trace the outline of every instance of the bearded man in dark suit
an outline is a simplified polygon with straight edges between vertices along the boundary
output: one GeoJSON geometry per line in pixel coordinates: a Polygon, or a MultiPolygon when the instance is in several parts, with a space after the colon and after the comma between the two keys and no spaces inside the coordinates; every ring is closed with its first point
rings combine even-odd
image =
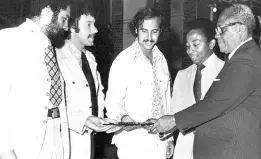
{"type": "Polygon", "coordinates": [[[216,36],[221,52],[229,54],[228,58],[223,68],[214,81],[210,89],[206,94],[204,99],[189,107],[173,115],[164,116],[159,119],[150,130],[152,133],[156,131],[162,133],[167,132],[176,127],[181,133],[186,134],[195,131],[194,145],[194,149],[193,153],[194,159],[261,159],[261,68],[261,51],[252,38],[253,30],[255,27],[255,19],[251,10],[248,6],[241,4],[233,4],[221,12],[216,30],[216,36]]]}

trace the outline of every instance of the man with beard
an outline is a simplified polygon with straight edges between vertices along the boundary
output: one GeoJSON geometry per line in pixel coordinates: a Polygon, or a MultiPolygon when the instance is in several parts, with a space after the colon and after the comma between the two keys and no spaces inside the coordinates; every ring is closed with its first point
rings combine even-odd
{"type": "Polygon", "coordinates": [[[70,15],[70,7],[69,3],[63,2],[45,1],[38,2],[39,6],[34,7],[38,10],[28,19],[18,27],[5,29],[0,31],[1,54],[0,63],[0,71],[1,75],[0,84],[0,94],[1,98],[0,115],[0,159],[69,159],[69,137],[67,117],[64,96],[64,85],[52,45],[57,45],[57,39],[61,39],[62,33],[68,29],[68,19],[70,15]]]}
{"type": "MultiPolygon", "coordinates": [[[[163,55],[156,45],[162,28],[162,17],[159,12],[154,9],[146,8],[139,11],[131,22],[130,25],[130,30],[136,38],[132,45],[120,53],[114,61],[110,70],[108,88],[106,99],[107,116],[118,121],[135,123],[152,124],[155,120],[169,112],[170,98],[170,77],[167,62],[163,55]]],[[[114,135],[113,140],[118,149],[118,157],[121,159],[142,159],[146,158],[155,159],[166,159],[166,153],[168,158],[172,155],[173,149],[173,141],[161,141],[158,135],[154,134],[148,134],[147,130],[150,126],[128,126],[122,128],[126,131],[123,131],[114,135]]]]}
{"type": "MultiPolygon", "coordinates": [[[[84,10],[84,12],[74,16],[73,14],[69,21],[69,26],[70,34],[63,47],[59,49],[56,49],[58,62],[66,84],[66,95],[68,118],[70,132],[71,150],[71,159],[88,158],[95,153],[91,150],[91,138],[92,132],[100,132],[109,130],[113,125],[102,125],[107,122],[102,119],[104,116],[104,100],[103,87],[101,81],[99,72],[97,70],[97,64],[92,53],[85,49],[85,46],[93,46],[94,36],[98,31],[95,25],[95,19],[90,9],[83,5],[78,7],[78,10],[84,10]]],[[[107,121],[114,122],[111,120],[107,119],[107,121]]]]}
{"type": "Polygon", "coordinates": [[[187,134],[195,130],[195,135],[193,149],[193,159],[257,159],[261,158],[261,85],[261,50],[256,44],[252,37],[255,26],[255,19],[252,11],[248,6],[241,4],[232,4],[231,6],[223,10],[219,16],[215,35],[221,52],[229,54],[224,66],[216,78],[203,100],[196,103],[187,108],[172,115],[164,116],[159,119],[152,128],[152,131],[165,132],[175,127],[183,134],[187,134]]]}

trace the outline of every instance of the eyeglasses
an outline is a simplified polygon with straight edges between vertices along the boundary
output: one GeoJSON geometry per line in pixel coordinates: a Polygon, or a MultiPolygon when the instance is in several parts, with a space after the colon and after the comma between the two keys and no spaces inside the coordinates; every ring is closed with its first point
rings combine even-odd
{"type": "Polygon", "coordinates": [[[224,34],[227,30],[226,28],[231,27],[229,26],[233,26],[237,24],[243,25],[243,23],[241,22],[232,22],[234,23],[230,23],[226,25],[222,26],[217,26],[216,30],[215,28],[216,33],[220,35],[224,34]]]}

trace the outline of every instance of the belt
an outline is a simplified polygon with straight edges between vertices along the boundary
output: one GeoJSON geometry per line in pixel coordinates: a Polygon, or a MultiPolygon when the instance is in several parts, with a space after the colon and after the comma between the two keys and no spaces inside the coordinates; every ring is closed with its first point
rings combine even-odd
{"type": "Polygon", "coordinates": [[[58,107],[54,107],[56,108],[48,109],[48,117],[51,117],[53,119],[61,117],[60,116],[59,108],[58,107]]]}

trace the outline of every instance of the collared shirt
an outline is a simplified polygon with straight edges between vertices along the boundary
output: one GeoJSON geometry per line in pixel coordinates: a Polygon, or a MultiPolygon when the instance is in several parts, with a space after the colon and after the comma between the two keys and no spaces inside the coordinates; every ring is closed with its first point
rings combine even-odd
{"type": "Polygon", "coordinates": [[[131,46],[118,55],[118,56],[113,63],[110,71],[107,96],[106,99],[107,114],[112,118],[120,120],[121,116],[128,114],[136,121],[143,121],[149,118],[153,117],[152,112],[152,107],[154,100],[153,95],[153,89],[155,89],[154,80],[154,76],[156,76],[159,86],[159,92],[162,102],[164,108],[163,109],[165,112],[169,103],[168,99],[170,98],[169,90],[170,84],[169,86],[170,79],[167,62],[164,56],[156,46],[152,49],[153,57],[153,66],[149,61],[142,52],[137,39],[131,46]],[[140,112],[136,112],[138,108],[140,112]]]}
{"type": "Polygon", "coordinates": [[[68,48],[69,50],[73,55],[76,59],[80,66],[81,68],[82,66],[82,61],[81,56],[82,52],[77,48],[76,47],[70,40],[65,41],[68,43],[68,48]]]}
{"type": "Polygon", "coordinates": [[[235,53],[239,47],[240,47],[247,42],[253,39],[252,38],[251,36],[250,38],[242,42],[229,54],[228,58],[231,59],[232,57],[235,53]]]}
{"type": "MultiPolygon", "coordinates": [[[[151,63],[144,55],[137,40],[132,45],[120,53],[114,61],[111,67],[109,77],[108,90],[106,96],[105,104],[107,111],[107,117],[120,121],[122,116],[128,114],[135,122],[143,122],[150,118],[157,118],[152,113],[154,101],[158,107],[162,101],[162,110],[161,115],[168,114],[170,101],[170,79],[167,62],[164,56],[156,46],[152,49],[153,59],[153,66],[151,63]],[[158,95],[155,95],[153,90],[155,89],[154,79],[156,79],[159,87],[158,94],[161,98],[155,102],[154,98],[158,95]],[[156,77],[154,78],[154,72],[156,77]]],[[[118,149],[119,158],[126,158],[127,155],[130,158],[135,158],[133,154],[139,155],[140,158],[166,158],[166,141],[161,141],[157,135],[148,133],[146,129],[141,128],[128,132],[124,131],[114,136],[112,142],[115,143],[118,149]]]]}

